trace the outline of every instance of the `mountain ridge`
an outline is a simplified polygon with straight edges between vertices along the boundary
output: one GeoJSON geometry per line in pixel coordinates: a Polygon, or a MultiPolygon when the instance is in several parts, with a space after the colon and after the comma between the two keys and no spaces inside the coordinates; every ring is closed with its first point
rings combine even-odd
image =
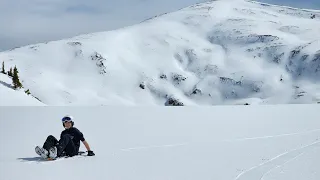
{"type": "Polygon", "coordinates": [[[10,65],[17,63],[21,68],[21,77],[24,81],[26,86],[42,101],[50,105],[108,105],[113,104],[124,105],[207,105],[232,104],[317,103],[320,98],[319,92],[320,66],[320,37],[316,32],[320,31],[320,13],[282,8],[278,6],[263,5],[241,0],[230,0],[226,1],[212,1],[193,5],[174,12],[163,14],[134,25],[111,31],[94,33],[77,36],[71,38],[32,45],[0,53],[0,58],[10,65]],[[54,85],[47,82],[49,79],[54,85]]]}

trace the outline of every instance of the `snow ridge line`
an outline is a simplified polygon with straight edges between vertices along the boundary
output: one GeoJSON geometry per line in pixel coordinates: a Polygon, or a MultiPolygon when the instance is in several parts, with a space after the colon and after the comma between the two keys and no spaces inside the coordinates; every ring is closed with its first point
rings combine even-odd
{"type": "MultiPolygon", "coordinates": [[[[240,173],[234,180],[236,180],[240,179],[244,175],[255,170],[259,168],[263,168],[263,166],[266,166],[274,161],[275,161],[282,157],[284,158],[284,156],[292,154],[296,152],[299,152],[298,155],[297,155],[292,158],[291,158],[283,163],[282,165],[294,158],[300,155],[304,152],[307,151],[303,149],[309,148],[316,145],[320,143],[319,141],[316,141],[312,143],[301,147],[299,148],[292,149],[288,151],[278,155],[274,157],[269,160],[258,165],[252,167],[247,170],[240,173]],[[300,151],[302,151],[301,153],[300,151]]],[[[271,169],[273,169],[280,165],[275,165],[277,166],[273,166],[271,169]]],[[[263,175],[270,171],[270,169],[267,172],[262,174],[261,179],[263,176],[263,175]]],[[[282,159],[278,160],[281,161],[281,160],[282,159]]],[[[259,174],[259,171],[258,172],[259,174]]]]}
{"type": "Polygon", "coordinates": [[[173,147],[184,146],[188,144],[189,143],[181,143],[179,144],[173,144],[161,145],[147,146],[135,147],[123,149],[119,149],[122,151],[127,151],[140,150],[145,149],[160,148],[164,148],[173,147]]]}

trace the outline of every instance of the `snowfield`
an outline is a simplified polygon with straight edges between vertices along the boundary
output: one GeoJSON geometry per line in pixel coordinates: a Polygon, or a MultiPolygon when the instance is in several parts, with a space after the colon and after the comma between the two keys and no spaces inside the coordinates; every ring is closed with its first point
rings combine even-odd
{"type": "MultiPolygon", "coordinates": [[[[265,106],[229,106],[169,108],[151,107],[51,107],[2,107],[0,123],[0,142],[1,146],[0,161],[0,179],[7,180],[20,180],[24,179],[41,180],[72,179],[83,180],[87,179],[98,180],[102,179],[123,180],[148,180],[152,179],[191,180],[210,180],[214,179],[229,180],[320,180],[320,136],[319,105],[267,105],[265,106]],[[60,118],[66,114],[72,114],[75,118],[75,126],[81,130],[96,156],[92,157],[77,157],[47,162],[41,161],[34,151],[36,145],[42,145],[46,138],[50,134],[58,137],[63,129],[60,118]]],[[[85,147],[81,144],[80,149],[85,151],[85,147]]]]}
{"type": "MultiPolygon", "coordinates": [[[[40,100],[44,105],[127,105],[131,106],[138,105],[192,105],[196,106],[236,104],[309,104],[320,103],[320,11],[277,6],[253,1],[235,0],[219,0],[198,4],[184,8],[178,11],[157,16],[135,25],[111,31],[88,34],[67,39],[21,47],[0,53],[0,60],[4,60],[7,68],[17,65],[24,87],[30,90],[33,96],[40,100]]],[[[2,105],[10,104],[6,101],[3,101],[2,105]]],[[[15,105],[21,105],[18,101],[15,105]]]]}

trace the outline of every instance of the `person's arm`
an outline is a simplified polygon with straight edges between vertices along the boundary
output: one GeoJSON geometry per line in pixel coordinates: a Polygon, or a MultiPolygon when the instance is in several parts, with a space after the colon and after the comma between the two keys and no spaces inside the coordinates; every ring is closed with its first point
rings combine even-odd
{"type": "Polygon", "coordinates": [[[87,141],[82,141],[82,142],[86,148],[88,150],[86,151],[91,151],[90,148],[89,143],[88,145],[87,141]]]}
{"type": "Polygon", "coordinates": [[[95,155],[92,150],[91,150],[89,145],[84,137],[82,132],[81,132],[77,129],[75,128],[78,133],[78,134],[80,138],[80,139],[85,146],[87,150],[88,154],[86,155],[90,156],[94,156],[95,155]]]}
{"type": "Polygon", "coordinates": [[[94,152],[91,150],[89,145],[85,139],[84,141],[81,142],[85,145],[85,146],[87,150],[88,154],[86,155],[91,156],[95,156],[94,152]]]}

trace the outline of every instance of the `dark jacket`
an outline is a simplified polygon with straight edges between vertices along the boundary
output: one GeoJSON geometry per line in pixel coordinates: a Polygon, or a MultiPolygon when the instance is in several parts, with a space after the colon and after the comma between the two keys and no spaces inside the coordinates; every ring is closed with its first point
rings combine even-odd
{"type": "Polygon", "coordinates": [[[80,141],[85,141],[85,139],[82,133],[83,132],[80,132],[77,128],[73,127],[72,127],[68,129],[65,129],[65,130],[61,132],[60,138],[64,135],[68,134],[69,135],[70,135],[73,142],[75,146],[77,151],[79,151],[80,145],[80,141]]]}

